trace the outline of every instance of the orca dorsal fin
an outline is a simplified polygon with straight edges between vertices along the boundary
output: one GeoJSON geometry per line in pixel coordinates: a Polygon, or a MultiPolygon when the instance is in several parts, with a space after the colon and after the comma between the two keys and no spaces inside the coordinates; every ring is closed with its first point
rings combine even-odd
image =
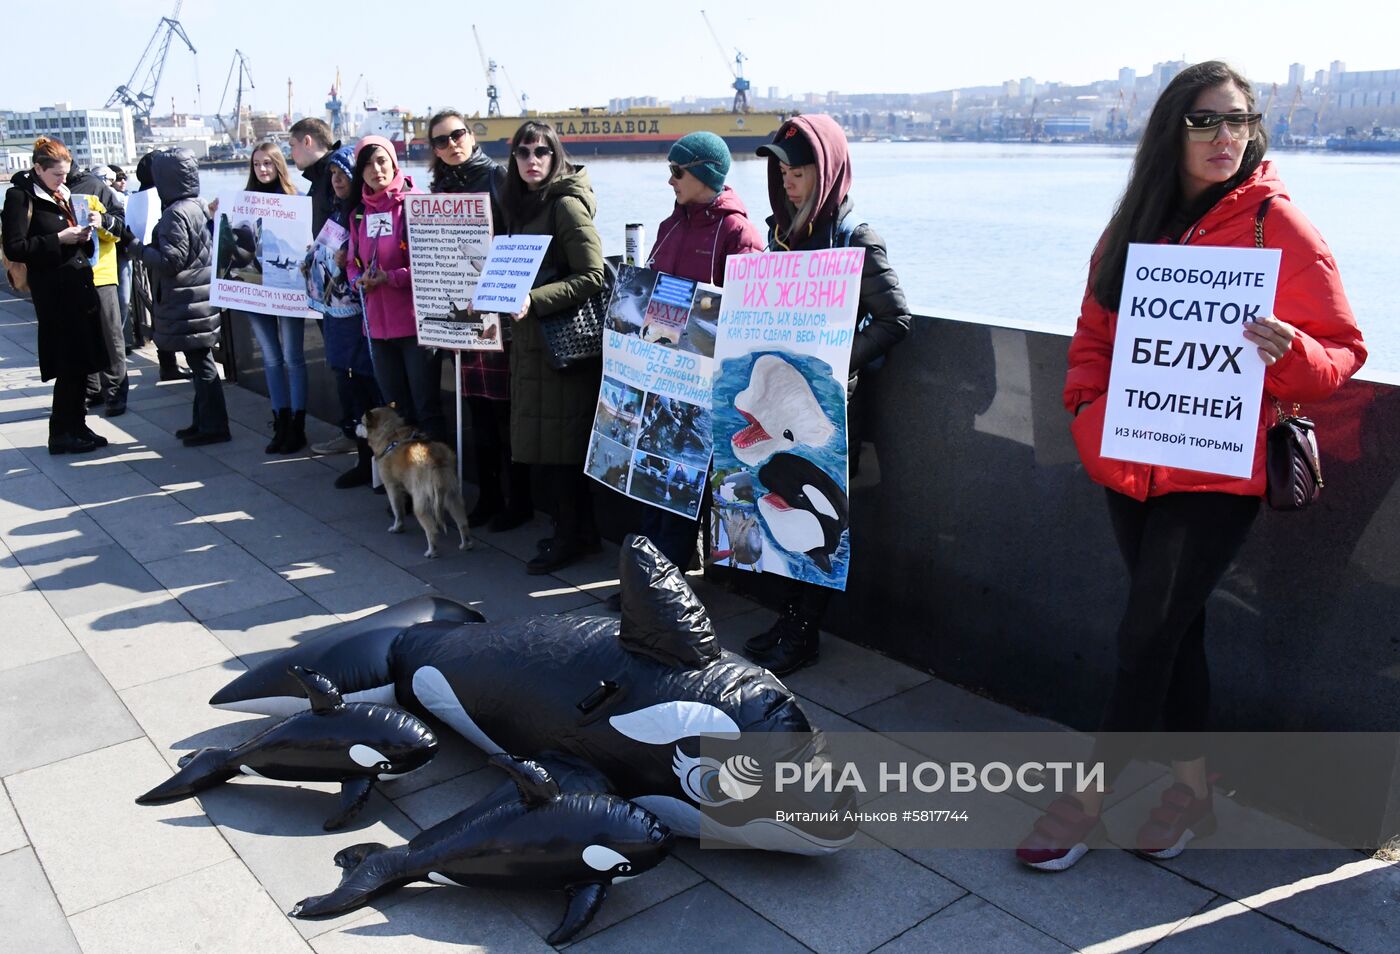
{"type": "Polygon", "coordinates": [[[720,657],[720,648],[707,611],[682,574],[644,535],[629,535],[622,546],[619,559],[622,605],[620,638],[625,648],[678,668],[704,669],[720,657]]]}
{"type": "Polygon", "coordinates": [[[523,801],[530,807],[535,807],[558,797],[560,793],[559,787],[548,771],[538,762],[516,758],[506,753],[502,752],[491,755],[489,761],[504,771],[515,785],[523,801]]]}
{"type": "Polygon", "coordinates": [[[343,706],[343,701],[338,688],[329,678],[317,672],[295,664],[287,670],[304,687],[312,712],[322,713],[333,711],[343,706]]]}

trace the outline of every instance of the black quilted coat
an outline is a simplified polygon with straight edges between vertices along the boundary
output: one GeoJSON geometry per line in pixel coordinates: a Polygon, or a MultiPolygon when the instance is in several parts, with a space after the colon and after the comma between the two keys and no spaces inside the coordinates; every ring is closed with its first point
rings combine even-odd
{"type": "Polygon", "coordinates": [[[209,304],[213,242],[207,207],[199,197],[198,165],[193,153],[182,148],[156,152],[152,158],[152,175],[164,209],[151,244],[142,248],[142,262],[155,277],[155,342],[160,349],[179,351],[214,347],[218,339],[220,314],[209,304]]]}

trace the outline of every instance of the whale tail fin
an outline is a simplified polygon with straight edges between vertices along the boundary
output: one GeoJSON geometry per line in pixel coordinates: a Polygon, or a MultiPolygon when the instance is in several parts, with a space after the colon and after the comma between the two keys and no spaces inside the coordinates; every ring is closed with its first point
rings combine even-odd
{"type": "Polygon", "coordinates": [[[227,766],[230,749],[205,748],[181,758],[179,771],[169,779],[137,798],[136,803],[142,805],[152,805],[181,800],[226,781],[238,773],[227,766]]]}
{"type": "Polygon", "coordinates": [[[292,917],[313,918],[339,914],[362,905],[374,897],[408,882],[413,879],[407,874],[407,863],[410,849],[406,844],[387,849],[383,844],[369,843],[349,847],[336,855],[335,863],[343,869],[340,885],[329,894],[306,898],[294,906],[289,913],[292,917]]]}

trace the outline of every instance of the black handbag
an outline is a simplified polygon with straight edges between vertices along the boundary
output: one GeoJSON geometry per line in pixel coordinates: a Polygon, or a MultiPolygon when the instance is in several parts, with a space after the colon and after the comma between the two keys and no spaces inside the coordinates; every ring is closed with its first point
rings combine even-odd
{"type": "Polygon", "coordinates": [[[616,282],[616,267],[611,261],[604,260],[604,281],[601,289],[576,307],[537,319],[545,344],[546,360],[555,371],[563,371],[599,360],[602,353],[603,320],[616,282]]]}
{"type": "MultiPolygon", "coordinates": [[[[1272,510],[1293,511],[1305,509],[1319,499],[1323,485],[1314,421],[1300,415],[1300,405],[1293,404],[1290,412],[1286,413],[1281,403],[1273,399],[1276,421],[1266,432],[1266,500],[1272,510]]],[[[1261,205],[1255,220],[1255,247],[1264,247],[1263,224],[1269,205],[1267,198],[1261,205]]]]}

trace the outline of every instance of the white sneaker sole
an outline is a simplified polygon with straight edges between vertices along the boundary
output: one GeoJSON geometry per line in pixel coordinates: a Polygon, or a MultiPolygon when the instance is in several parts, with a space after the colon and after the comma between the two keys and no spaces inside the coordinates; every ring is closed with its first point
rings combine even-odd
{"type": "Polygon", "coordinates": [[[1168,860],[1176,857],[1182,853],[1190,842],[1195,838],[1195,833],[1188,827],[1182,834],[1174,845],[1158,851],[1148,851],[1139,849],[1139,853],[1147,857],[1158,860],[1168,860]]]}
{"type": "Polygon", "coordinates": [[[1044,871],[1062,871],[1074,866],[1088,851],[1090,846],[1081,842],[1076,844],[1062,857],[1037,863],[1025,863],[1031,868],[1044,871]]]}

